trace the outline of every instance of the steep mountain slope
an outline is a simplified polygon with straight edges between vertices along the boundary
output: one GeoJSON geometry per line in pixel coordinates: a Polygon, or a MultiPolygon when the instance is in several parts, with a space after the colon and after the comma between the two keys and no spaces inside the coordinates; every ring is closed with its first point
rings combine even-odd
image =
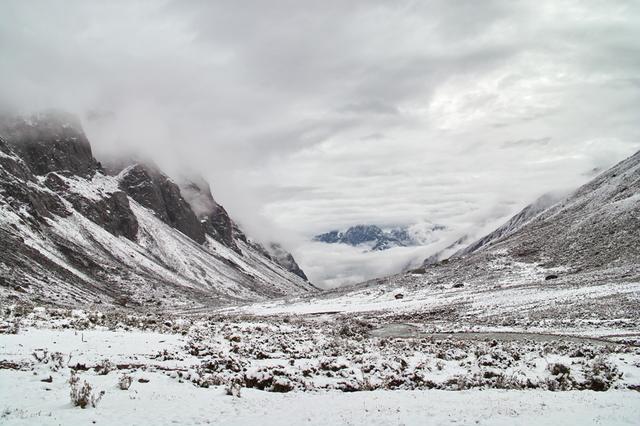
{"type": "Polygon", "coordinates": [[[580,273],[590,273],[610,276],[616,278],[637,277],[640,270],[640,151],[597,177],[563,200],[554,203],[551,199],[536,203],[518,214],[505,225],[486,238],[464,250],[460,259],[450,259],[449,264],[457,265],[461,268],[483,268],[487,263],[487,259],[500,259],[505,262],[517,262],[547,268],[556,268],[563,272],[556,274],[568,277],[580,273]],[[546,209],[537,207],[552,204],[546,209]]]}
{"type": "Polygon", "coordinates": [[[275,261],[289,271],[293,273],[308,282],[308,279],[306,275],[296,262],[292,255],[283,248],[279,244],[275,243],[271,243],[268,248],[268,253],[270,258],[275,261]]]}
{"type": "Polygon", "coordinates": [[[3,242],[0,252],[0,299],[22,299],[64,305],[83,303],[116,303],[122,305],[155,305],[166,307],[212,306],[233,301],[249,301],[314,291],[315,287],[300,277],[299,268],[292,257],[281,263],[266,255],[267,249],[248,239],[211,196],[208,186],[193,184],[186,198],[179,185],[155,168],[137,164],[129,166],[115,176],[108,176],[92,155],[89,143],[78,123],[64,114],[49,113],[27,118],[3,118],[0,122],[0,238],[3,242]],[[200,197],[211,202],[196,204],[195,187],[200,197]]]}
{"type": "Polygon", "coordinates": [[[552,193],[548,193],[543,195],[515,215],[504,224],[489,234],[483,237],[461,250],[452,255],[458,257],[470,254],[491,244],[495,241],[507,236],[515,232],[539,214],[564,198],[560,195],[552,193]]]}
{"type": "MultiPolygon", "coordinates": [[[[583,270],[629,264],[640,259],[640,151],[599,176],[566,198],[553,194],[545,194],[518,213],[496,230],[454,254],[450,260],[469,256],[480,251],[487,251],[491,254],[504,253],[516,259],[583,270]]],[[[425,264],[431,264],[428,259],[425,264]]]]}
{"type": "Polygon", "coordinates": [[[590,270],[606,268],[637,266],[640,259],[640,151],[588,183],[564,200],[543,211],[512,234],[496,239],[492,245],[492,251],[506,251],[512,256],[530,261],[544,262],[549,265],[566,267],[575,270],[590,270]]]}

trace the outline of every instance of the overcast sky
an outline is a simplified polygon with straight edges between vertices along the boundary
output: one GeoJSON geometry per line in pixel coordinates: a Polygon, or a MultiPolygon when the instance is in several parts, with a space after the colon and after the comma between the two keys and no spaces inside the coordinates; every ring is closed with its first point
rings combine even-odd
{"type": "Polygon", "coordinates": [[[448,238],[489,229],[546,191],[573,188],[586,181],[593,168],[607,167],[640,148],[640,1],[357,1],[339,0],[309,1],[19,1],[3,0],[0,5],[0,103],[24,111],[55,107],[79,113],[99,158],[134,150],[148,156],[175,173],[185,168],[204,174],[212,183],[215,198],[257,239],[283,241],[315,282],[334,285],[391,273],[433,252],[435,246],[364,255],[359,250],[307,243],[312,234],[360,223],[410,224],[428,221],[449,226],[448,238]]]}

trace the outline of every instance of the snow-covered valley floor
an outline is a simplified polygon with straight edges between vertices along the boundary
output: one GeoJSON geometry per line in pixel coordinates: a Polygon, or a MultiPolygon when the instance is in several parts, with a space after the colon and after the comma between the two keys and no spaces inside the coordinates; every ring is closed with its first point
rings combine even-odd
{"type": "Polygon", "coordinates": [[[79,409],[69,403],[68,386],[62,380],[42,384],[37,377],[24,373],[3,371],[0,382],[0,399],[3,405],[0,423],[10,425],[74,425],[78,424],[131,425],[217,424],[222,425],[436,425],[444,424],[513,425],[636,425],[640,416],[640,395],[633,391],[615,391],[609,392],[575,391],[556,393],[541,391],[472,390],[455,392],[434,390],[410,391],[380,391],[349,393],[336,391],[300,392],[282,394],[265,392],[251,389],[243,392],[240,398],[228,397],[222,387],[202,388],[182,384],[159,373],[144,373],[150,383],[143,384],[135,382],[127,392],[117,389],[115,375],[91,376],[92,384],[107,391],[97,408],[79,409]]]}
{"type": "Polygon", "coordinates": [[[296,317],[290,316],[270,317],[211,315],[192,316],[72,311],[57,309],[4,308],[0,328],[0,424],[219,424],[223,425],[324,424],[505,424],[638,424],[640,412],[640,349],[633,344],[572,337],[491,333],[470,338],[440,334],[408,334],[401,338],[396,336],[406,332],[406,325],[384,326],[384,318],[344,316],[296,317]],[[75,392],[73,400],[87,403],[85,410],[74,405],[70,394],[75,392]]]}

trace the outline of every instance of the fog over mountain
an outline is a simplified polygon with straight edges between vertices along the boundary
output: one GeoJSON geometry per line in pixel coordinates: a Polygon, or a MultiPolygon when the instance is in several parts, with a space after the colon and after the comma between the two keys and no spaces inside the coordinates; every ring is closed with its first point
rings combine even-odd
{"type": "Polygon", "coordinates": [[[149,158],[175,179],[201,175],[210,183],[215,197],[250,236],[267,243],[276,241],[292,254],[312,282],[323,286],[338,286],[393,273],[417,264],[467,234],[471,241],[488,233],[544,193],[571,191],[640,148],[640,27],[639,2],[504,1],[427,1],[336,1],[312,2],[152,1],[116,2],[82,1],[53,2],[5,0],[0,6],[0,110],[25,113],[55,108],[78,115],[98,160],[107,163],[110,158],[128,155],[149,158]],[[443,224],[447,230],[438,241],[419,247],[398,247],[382,252],[312,242],[313,235],[361,224],[388,226],[420,226],[425,223],[443,224]]]}
{"type": "Polygon", "coordinates": [[[352,426],[448,424],[475,425],[638,424],[640,410],[640,1],[516,0],[0,0],[0,393],[1,425],[178,424],[352,426]]]}

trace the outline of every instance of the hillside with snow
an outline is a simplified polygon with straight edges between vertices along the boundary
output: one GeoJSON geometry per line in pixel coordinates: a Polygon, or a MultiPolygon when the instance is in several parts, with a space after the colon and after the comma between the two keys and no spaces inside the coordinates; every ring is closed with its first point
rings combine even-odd
{"type": "Polygon", "coordinates": [[[538,201],[491,234],[452,257],[405,273],[337,290],[319,291],[309,284],[293,257],[277,244],[262,246],[246,237],[202,182],[192,180],[176,183],[153,167],[136,163],[105,174],[84,145],[78,147],[74,136],[61,134],[44,147],[1,141],[2,188],[0,229],[4,244],[1,252],[3,308],[0,312],[0,395],[6,403],[0,418],[6,424],[183,423],[266,424],[394,424],[400,417],[405,424],[444,423],[530,424],[532,418],[556,425],[571,414],[571,423],[633,424],[638,419],[640,379],[640,276],[639,247],[640,153],[630,157],[563,199],[538,201]],[[42,157],[37,154],[53,146],[55,150],[42,157]],[[319,404],[331,404],[329,415],[319,404]],[[465,412],[451,417],[465,403],[465,412]]]}
{"type": "Polygon", "coordinates": [[[640,426],[640,1],[192,1],[47,1],[1,0],[0,11],[0,426],[148,425],[293,426],[640,426]]]}
{"type": "Polygon", "coordinates": [[[318,295],[265,303],[243,308],[253,313],[266,314],[284,313],[365,312],[405,321],[422,323],[425,318],[430,328],[442,321],[444,329],[459,328],[466,330],[507,325],[522,330],[538,327],[559,332],[570,326],[577,327],[574,333],[581,333],[588,329],[597,334],[599,326],[612,334],[640,339],[640,332],[637,328],[640,312],[637,308],[640,292],[640,151],[598,176],[565,198],[541,200],[519,213],[504,226],[449,259],[428,263],[423,267],[401,274],[369,281],[347,289],[340,289],[318,295]]]}
{"type": "Polygon", "coordinates": [[[24,117],[5,117],[0,125],[0,232],[3,243],[0,252],[1,267],[0,297],[5,304],[23,301],[64,306],[115,304],[130,307],[153,306],[159,309],[178,307],[216,306],[225,303],[261,300],[281,296],[315,291],[293,258],[280,247],[275,255],[266,248],[248,238],[213,198],[207,183],[181,182],[182,187],[154,167],[141,164],[131,164],[114,175],[108,175],[91,153],[91,147],[79,124],[73,117],[57,112],[24,117]]]}

